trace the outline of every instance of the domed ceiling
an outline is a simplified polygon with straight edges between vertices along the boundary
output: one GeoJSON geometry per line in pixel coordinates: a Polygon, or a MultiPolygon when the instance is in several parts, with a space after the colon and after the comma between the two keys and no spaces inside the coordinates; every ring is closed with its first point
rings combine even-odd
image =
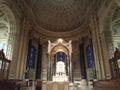
{"type": "Polygon", "coordinates": [[[75,29],[81,26],[81,25],[84,21],[83,22],[85,14],[85,13],[87,9],[92,2],[94,0],[26,0],[26,2],[33,12],[35,16],[35,20],[38,25],[48,31],[55,32],[67,32],[75,29]]]}

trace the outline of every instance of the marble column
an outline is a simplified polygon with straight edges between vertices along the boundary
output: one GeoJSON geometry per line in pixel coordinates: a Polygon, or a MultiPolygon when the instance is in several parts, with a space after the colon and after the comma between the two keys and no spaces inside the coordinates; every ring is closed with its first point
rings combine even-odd
{"type": "Polygon", "coordinates": [[[48,53],[47,55],[47,80],[50,81],[51,73],[51,68],[50,61],[50,57],[48,53]]]}
{"type": "Polygon", "coordinates": [[[72,73],[73,75],[72,66],[72,61],[70,57],[70,82],[73,82],[73,76],[72,73]]]}

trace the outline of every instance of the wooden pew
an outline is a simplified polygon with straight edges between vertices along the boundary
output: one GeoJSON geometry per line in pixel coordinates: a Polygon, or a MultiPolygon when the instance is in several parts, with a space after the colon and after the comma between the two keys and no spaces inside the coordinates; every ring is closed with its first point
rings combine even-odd
{"type": "Polygon", "coordinates": [[[120,80],[103,80],[99,81],[95,81],[94,84],[94,90],[120,90],[120,80]]]}
{"type": "Polygon", "coordinates": [[[32,87],[32,85],[31,81],[27,80],[29,81],[15,79],[8,79],[4,80],[0,80],[0,90],[21,90],[23,88],[27,88],[32,87]]]}
{"type": "Polygon", "coordinates": [[[112,76],[111,80],[103,80],[95,81],[94,84],[94,90],[120,90],[120,50],[116,48],[116,50],[114,54],[114,57],[109,60],[110,65],[111,75],[112,76]]]}
{"type": "Polygon", "coordinates": [[[14,81],[4,80],[0,80],[0,90],[20,90],[20,85],[15,83],[14,81]]]}

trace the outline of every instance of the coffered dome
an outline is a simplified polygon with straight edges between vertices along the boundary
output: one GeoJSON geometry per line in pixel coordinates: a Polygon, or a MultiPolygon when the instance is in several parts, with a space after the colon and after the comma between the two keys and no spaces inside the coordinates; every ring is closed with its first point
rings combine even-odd
{"type": "Polygon", "coordinates": [[[89,6],[91,0],[28,0],[28,1],[26,0],[27,3],[32,10],[35,16],[35,20],[38,25],[46,30],[53,32],[67,32],[75,29],[81,26],[81,25],[84,21],[83,20],[85,15],[84,15],[88,6],[89,6]]]}

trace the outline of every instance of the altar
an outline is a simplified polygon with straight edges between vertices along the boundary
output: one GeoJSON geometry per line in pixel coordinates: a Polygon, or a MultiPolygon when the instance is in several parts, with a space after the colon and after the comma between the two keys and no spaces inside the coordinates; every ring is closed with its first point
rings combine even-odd
{"type": "Polygon", "coordinates": [[[58,63],[57,61],[56,69],[56,73],[54,77],[53,75],[53,81],[62,82],[68,81],[68,76],[66,74],[65,70],[65,66],[64,62],[60,61],[58,63]]]}

